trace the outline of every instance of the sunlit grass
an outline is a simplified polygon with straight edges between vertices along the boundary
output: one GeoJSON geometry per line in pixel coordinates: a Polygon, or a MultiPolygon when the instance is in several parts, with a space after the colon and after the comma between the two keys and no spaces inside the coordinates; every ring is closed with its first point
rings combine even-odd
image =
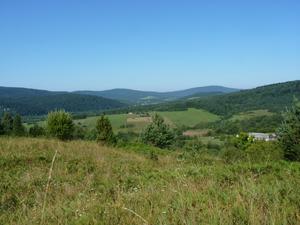
{"type": "Polygon", "coordinates": [[[224,164],[220,159],[204,155],[195,161],[179,157],[181,153],[177,152],[159,155],[158,160],[152,160],[148,154],[99,146],[97,143],[81,141],[64,142],[44,139],[8,138],[2,137],[0,141],[0,192],[1,196],[0,213],[0,224],[40,224],[42,217],[42,209],[49,170],[55,151],[58,151],[52,173],[44,215],[45,224],[169,224],[300,224],[300,164],[284,162],[257,164],[253,165],[248,163],[231,165],[224,164]]]}

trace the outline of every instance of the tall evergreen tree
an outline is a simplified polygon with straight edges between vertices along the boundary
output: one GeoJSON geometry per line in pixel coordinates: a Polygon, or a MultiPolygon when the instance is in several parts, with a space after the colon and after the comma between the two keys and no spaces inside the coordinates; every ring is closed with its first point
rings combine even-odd
{"type": "Polygon", "coordinates": [[[25,128],[22,123],[22,119],[20,115],[17,114],[14,119],[13,122],[13,134],[16,136],[21,136],[25,135],[25,128]]]}
{"type": "Polygon", "coordinates": [[[109,119],[103,115],[97,120],[96,126],[97,136],[97,140],[101,143],[107,144],[111,144],[115,142],[115,138],[113,132],[112,126],[109,119]]]}
{"type": "Polygon", "coordinates": [[[12,133],[13,127],[13,119],[12,115],[8,112],[5,112],[2,118],[2,123],[4,134],[7,134],[8,135],[12,133]]]}
{"type": "Polygon", "coordinates": [[[285,112],[284,115],[284,119],[281,127],[279,128],[278,133],[279,141],[283,150],[284,150],[284,155],[286,159],[294,161],[300,161],[300,107],[299,103],[295,103],[293,107],[285,112]]]}

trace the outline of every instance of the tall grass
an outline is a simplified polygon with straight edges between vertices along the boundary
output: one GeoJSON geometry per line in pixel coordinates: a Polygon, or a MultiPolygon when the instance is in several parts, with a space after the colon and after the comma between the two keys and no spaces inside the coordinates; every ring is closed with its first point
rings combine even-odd
{"type": "Polygon", "coordinates": [[[0,224],[41,224],[45,192],[48,182],[47,202],[44,209],[44,224],[195,224],[300,224],[300,163],[279,162],[255,164],[248,163],[227,165],[217,158],[203,156],[196,160],[180,158],[177,152],[159,155],[157,160],[152,160],[145,154],[100,146],[95,143],[82,141],[62,142],[54,140],[21,138],[0,138],[0,224]],[[53,156],[57,152],[50,180],[48,178],[53,156]]]}

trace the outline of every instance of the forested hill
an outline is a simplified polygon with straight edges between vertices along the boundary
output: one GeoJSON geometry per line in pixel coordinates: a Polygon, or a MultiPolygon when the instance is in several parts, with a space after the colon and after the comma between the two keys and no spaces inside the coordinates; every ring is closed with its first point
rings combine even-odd
{"type": "Polygon", "coordinates": [[[118,101],[101,97],[75,94],[64,92],[54,92],[39,90],[32,89],[14,88],[6,88],[0,87],[0,112],[7,110],[18,113],[22,115],[43,115],[48,113],[49,111],[57,109],[63,109],[70,112],[87,112],[91,111],[96,112],[111,109],[115,109],[120,108],[126,106],[125,104],[118,101]]]}
{"type": "Polygon", "coordinates": [[[17,98],[24,97],[43,96],[55,95],[59,94],[66,93],[68,92],[57,92],[44,90],[32,89],[28,88],[10,87],[0,87],[0,95],[1,99],[2,97],[17,98]]]}
{"type": "Polygon", "coordinates": [[[103,97],[117,100],[133,104],[149,104],[158,103],[175,100],[186,97],[192,95],[199,94],[202,96],[208,96],[218,94],[230,93],[238,91],[238,89],[231,88],[220,86],[207,86],[201,87],[192,88],[184,90],[167,92],[163,92],[143,91],[127,89],[115,89],[103,91],[78,91],[74,93],[99,96],[103,97]]]}
{"type": "Polygon", "coordinates": [[[201,108],[216,114],[226,116],[241,112],[259,109],[267,109],[274,112],[281,112],[287,107],[291,106],[293,101],[296,96],[300,101],[300,81],[292,81],[288,82],[269,85],[247,90],[240,91],[238,92],[220,95],[206,97],[194,98],[186,99],[169,103],[152,106],[141,108],[135,110],[159,110],[163,111],[174,110],[182,110],[193,107],[194,108],[201,108]]]}

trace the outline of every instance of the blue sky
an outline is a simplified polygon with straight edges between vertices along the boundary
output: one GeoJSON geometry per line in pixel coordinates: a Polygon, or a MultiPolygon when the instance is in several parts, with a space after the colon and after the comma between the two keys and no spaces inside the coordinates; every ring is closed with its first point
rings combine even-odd
{"type": "Polygon", "coordinates": [[[300,79],[300,0],[284,0],[218,1],[210,0],[204,1],[148,0],[119,0],[99,1],[83,0],[44,0],[30,1],[0,0],[0,86],[18,86],[54,90],[74,90],[85,89],[100,90],[120,87],[147,90],[165,91],[207,85],[221,85],[242,88],[249,88],[265,84],[300,79]]]}

